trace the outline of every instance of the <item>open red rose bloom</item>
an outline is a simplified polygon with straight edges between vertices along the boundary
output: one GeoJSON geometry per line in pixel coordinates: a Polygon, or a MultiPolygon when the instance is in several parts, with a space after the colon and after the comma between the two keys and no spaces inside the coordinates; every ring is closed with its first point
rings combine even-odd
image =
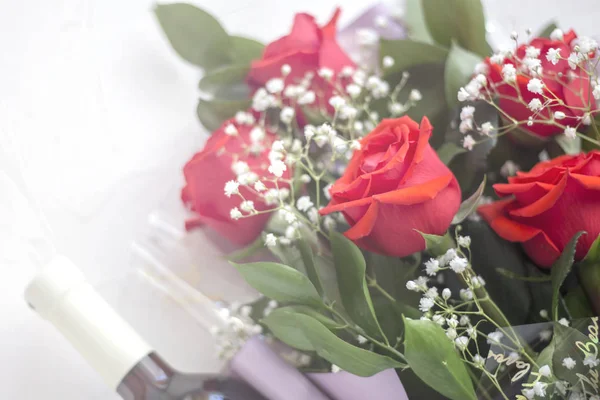
{"type": "Polygon", "coordinates": [[[405,256],[425,249],[425,241],[417,231],[432,234],[444,234],[460,205],[461,195],[457,181],[449,169],[443,164],[429,144],[432,128],[427,118],[423,118],[420,126],[407,116],[397,119],[385,119],[370,133],[361,140],[361,150],[356,151],[342,177],[335,182],[330,191],[332,202],[320,212],[324,214],[341,211],[351,227],[344,235],[367,250],[395,256],[405,256]]]}
{"type": "MultiPolygon", "coordinates": [[[[572,69],[566,59],[571,52],[571,48],[577,38],[576,33],[572,30],[564,34],[563,40],[554,40],[540,37],[533,39],[530,43],[519,46],[515,57],[506,58],[501,64],[493,63],[490,58],[486,58],[485,62],[489,69],[488,79],[500,96],[498,100],[500,108],[511,117],[518,121],[527,121],[533,112],[526,106],[534,99],[538,99],[544,104],[546,100],[539,94],[533,93],[526,88],[531,78],[538,78],[544,83],[543,92],[544,97],[556,100],[540,111],[540,117],[534,119],[552,120],[551,113],[560,112],[565,113],[565,119],[561,122],[565,125],[576,126],[584,113],[583,109],[591,104],[595,108],[594,98],[589,95],[590,85],[588,74],[579,67],[572,69]],[[531,71],[526,61],[528,49],[532,51],[537,51],[540,63],[541,75],[531,71]],[[516,82],[512,83],[505,82],[502,75],[502,67],[507,64],[513,64],[517,71],[516,82]],[[548,60],[546,56],[549,49],[558,49],[562,58],[555,64],[548,60]]],[[[534,123],[530,126],[522,124],[521,128],[532,134],[541,137],[547,137],[562,133],[564,129],[552,124],[542,123],[534,123]]]]}
{"type": "Polygon", "coordinates": [[[537,265],[548,268],[559,256],[570,239],[579,231],[583,230],[588,233],[580,238],[576,250],[576,260],[581,260],[600,233],[600,215],[597,208],[600,203],[600,151],[573,156],[565,155],[536,165],[530,172],[519,172],[517,176],[509,178],[509,184],[495,184],[494,188],[498,195],[506,198],[494,203],[480,207],[478,211],[500,237],[510,241],[522,243],[524,249],[537,265]]]}

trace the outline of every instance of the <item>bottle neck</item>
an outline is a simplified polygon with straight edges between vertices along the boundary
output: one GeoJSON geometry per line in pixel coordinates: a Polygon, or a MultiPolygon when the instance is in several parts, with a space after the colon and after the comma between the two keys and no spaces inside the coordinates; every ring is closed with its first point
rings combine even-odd
{"type": "Polygon", "coordinates": [[[152,352],[151,346],[142,338],[135,331],[95,290],[69,260],[62,258],[54,260],[29,286],[26,292],[26,300],[41,316],[51,322],[72,344],[86,360],[101,376],[107,385],[116,390],[123,379],[140,361],[152,352]]]}

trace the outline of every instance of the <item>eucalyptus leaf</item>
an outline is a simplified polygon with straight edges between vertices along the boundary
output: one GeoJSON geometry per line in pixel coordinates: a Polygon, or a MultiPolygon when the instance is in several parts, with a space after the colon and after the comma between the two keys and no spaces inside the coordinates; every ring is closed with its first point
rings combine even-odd
{"type": "Polygon", "coordinates": [[[406,71],[410,68],[420,65],[427,64],[443,64],[448,56],[448,50],[442,47],[432,44],[423,43],[410,40],[392,40],[382,39],[380,42],[380,58],[387,56],[394,58],[394,65],[386,70],[386,74],[406,71]]]}
{"type": "Polygon", "coordinates": [[[312,249],[309,243],[305,238],[301,238],[295,242],[300,252],[304,265],[306,273],[308,277],[316,289],[320,296],[322,296],[324,292],[322,284],[318,273],[316,267],[312,249]]]}
{"type": "Polygon", "coordinates": [[[424,16],[428,30],[436,42],[445,47],[451,47],[452,40],[456,40],[462,47],[475,53],[483,57],[490,55],[490,47],[486,40],[485,18],[482,5],[480,0],[456,0],[450,1],[428,0],[421,0],[424,16]]]}
{"type": "Polygon", "coordinates": [[[270,262],[260,262],[258,263],[238,264],[232,263],[251,286],[266,296],[280,302],[306,305],[318,308],[323,308],[324,306],[314,286],[305,275],[291,267],[281,264],[270,262]]]}
{"type": "Polygon", "coordinates": [[[262,321],[271,329],[278,338],[288,344],[293,343],[299,343],[307,348],[309,343],[317,354],[348,372],[362,377],[371,376],[386,369],[403,367],[403,364],[391,358],[354,346],[339,338],[320,322],[308,315],[286,311],[275,310],[262,321]],[[302,335],[290,331],[293,325],[297,331],[301,331],[302,335]],[[280,325],[287,328],[283,330],[279,329],[280,325]],[[280,337],[278,333],[284,332],[284,336],[280,337]],[[291,341],[289,335],[293,335],[291,341]]]}
{"type": "Polygon", "coordinates": [[[184,59],[205,69],[210,69],[224,65],[230,62],[231,41],[229,36],[217,20],[208,13],[192,5],[183,3],[175,3],[171,4],[157,4],[154,10],[160,24],[174,50],[184,59]]]}
{"type": "Polygon", "coordinates": [[[459,154],[465,153],[466,149],[455,144],[456,143],[449,142],[445,143],[439,148],[436,151],[440,159],[445,165],[449,165],[452,160],[459,154]]]}
{"type": "Polygon", "coordinates": [[[452,342],[447,338],[445,333],[441,327],[432,321],[405,319],[405,356],[411,368],[422,381],[440,393],[452,400],[476,399],[474,388],[466,366],[460,358],[452,342]]]}
{"type": "Polygon", "coordinates": [[[553,320],[558,320],[558,306],[561,286],[573,266],[575,253],[578,240],[585,232],[581,231],[576,233],[563,250],[563,251],[559,258],[553,263],[551,270],[553,295],[552,298],[552,314],[553,320]]]}
{"type": "Polygon", "coordinates": [[[265,46],[264,44],[252,39],[240,36],[230,36],[232,44],[231,58],[235,64],[242,64],[249,65],[252,61],[260,59],[264,50],[265,46]]]}
{"type": "Polygon", "coordinates": [[[453,107],[459,104],[457,97],[459,89],[467,84],[474,72],[475,66],[481,61],[481,57],[469,51],[464,49],[453,41],[445,65],[445,87],[446,101],[449,107],[453,107]]]}
{"type": "Polygon", "coordinates": [[[484,174],[484,178],[478,188],[469,198],[462,202],[457,213],[453,219],[451,224],[459,224],[465,220],[468,216],[476,210],[479,200],[483,193],[485,188],[487,178],[484,174]]]}
{"type": "Polygon", "coordinates": [[[433,38],[429,32],[426,24],[421,2],[421,0],[406,0],[405,5],[405,21],[408,33],[411,40],[427,43],[434,43],[433,38]]]}
{"type": "Polygon", "coordinates": [[[383,335],[381,328],[377,320],[370,295],[368,289],[366,279],[366,262],[360,250],[355,244],[340,233],[336,232],[332,232],[330,236],[331,245],[341,299],[345,309],[354,322],[365,330],[369,335],[381,338],[383,335]]]}

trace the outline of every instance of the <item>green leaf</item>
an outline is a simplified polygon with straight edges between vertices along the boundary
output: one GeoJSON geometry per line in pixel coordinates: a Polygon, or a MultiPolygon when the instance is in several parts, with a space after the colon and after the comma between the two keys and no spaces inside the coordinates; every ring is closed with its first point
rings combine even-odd
{"type": "Polygon", "coordinates": [[[423,238],[426,244],[426,250],[433,256],[439,256],[445,254],[447,250],[455,246],[454,242],[450,235],[446,234],[442,236],[433,234],[427,234],[419,231],[415,229],[423,238]]]}
{"type": "Polygon", "coordinates": [[[451,224],[459,224],[465,220],[470,214],[476,210],[479,200],[483,193],[486,185],[487,178],[484,174],[484,178],[478,188],[469,198],[462,202],[457,213],[453,219],[451,224]]]}
{"type": "Polygon", "coordinates": [[[564,135],[556,135],[555,140],[556,142],[564,152],[566,154],[571,155],[575,155],[580,153],[582,149],[582,141],[580,137],[576,137],[572,139],[564,135]]]}
{"type": "Polygon", "coordinates": [[[184,59],[205,69],[211,69],[226,64],[230,62],[231,41],[229,36],[216,19],[206,12],[192,5],[183,3],[176,3],[172,4],[157,4],[154,11],[162,28],[175,51],[184,59]]]}
{"type": "Polygon", "coordinates": [[[448,54],[448,50],[436,45],[408,40],[390,40],[382,39],[380,43],[380,58],[387,56],[391,56],[395,61],[393,66],[386,70],[386,75],[392,73],[405,71],[412,67],[424,64],[443,64],[448,54]]]}
{"type": "Polygon", "coordinates": [[[312,249],[306,238],[302,238],[298,240],[297,239],[296,243],[301,255],[307,275],[310,280],[321,297],[324,293],[322,284],[318,273],[316,267],[312,249]]]}
{"type": "Polygon", "coordinates": [[[238,262],[255,254],[259,251],[264,249],[265,247],[264,243],[264,239],[261,235],[255,240],[250,244],[243,248],[236,250],[229,254],[224,258],[228,261],[238,262]]]}
{"type": "Polygon", "coordinates": [[[583,264],[596,264],[600,262],[600,235],[597,235],[599,236],[595,239],[583,260],[582,261],[583,264]]]}
{"type": "Polygon", "coordinates": [[[553,320],[558,320],[558,314],[559,292],[563,282],[572,268],[577,243],[579,239],[586,232],[580,231],[573,236],[573,237],[565,247],[561,255],[554,263],[551,268],[552,284],[553,295],[552,298],[552,312],[553,320]]]}
{"type": "Polygon", "coordinates": [[[230,65],[213,70],[205,74],[199,83],[200,97],[197,109],[197,113],[200,120],[204,127],[211,132],[219,128],[223,122],[233,117],[238,111],[247,109],[250,105],[250,89],[244,81],[248,71],[248,67],[244,65],[230,65]]]}
{"type": "Polygon", "coordinates": [[[250,100],[246,101],[207,101],[200,98],[197,107],[197,114],[198,118],[202,124],[209,132],[213,132],[222,126],[223,122],[233,117],[237,111],[246,110],[250,104],[250,100]]]}
{"type": "Polygon", "coordinates": [[[352,345],[339,338],[317,320],[307,315],[285,311],[275,310],[263,321],[274,333],[280,340],[293,346],[290,342],[299,343],[306,348],[310,345],[318,355],[348,372],[363,377],[371,376],[386,369],[403,367],[403,364],[390,358],[352,345]],[[301,331],[302,335],[292,331],[291,327],[295,327],[295,331],[301,331]],[[286,329],[279,329],[283,325],[286,329]],[[284,335],[280,337],[277,332],[284,335]]]}
{"type": "Polygon", "coordinates": [[[232,43],[231,57],[234,64],[240,64],[249,65],[253,61],[261,58],[265,45],[253,39],[240,36],[230,36],[232,43]]]}
{"type": "Polygon", "coordinates": [[[273,334],[281,341],[294,348],[305,351],[315,351],[315,349],[310,341],[304,333],[303,327],[299,325],[296,316],[300,314],[285,307],[276,309],[267,316],[261,322],[266,325],[273,334]]]}
{"type": "MultiPolygon", "coordinates": [[[[554,343],[553,366],[554,367],[552,371],[555,376],[572,384],[578,383],[579,379],[577,373],[587,375],[589,369],[583,363],[585,357],[583,352],[576,345],[577,342],[587,343],[590,339],[576,328],[562,326],[558,323],[554,323],[554,335],[552,340],[554,343]],[[571,357],[576,363],[575,369],[570,370],[566,368],[562,365],[562,360],[567,357],[571,357]]],[[[585,319],[580,321],[584,324],[591,323],[590,319],[585,319]]],[[[584,325],[586,329],[588,327],[584,325]]]]}
{"type": "Polygon", "coordinates": [[[421,0],[407,0],[405,4],[405,21],[409,37],[413,40],[428,43],[434,43],[433,37],[431,35],[428,30],[422,8],[421,0]]]}
{"type": "Polygon", "coordinates": [[[469,81],[474,72],[476,64],[481,61],[481,57],[469,51],[464,49],[453,41],[445,66],[445,86],[446,102],[450,108],[458,105],[457,94],[460,88],[466,85],[469,81]]]}
{"type": "Polygon", "coordinates": [[[346,325],[339,323],[335,321],[329,317],[316,310],[312,308],[307,306],[296,305],[294,306],[281,307],[277,310],[285,310],[296,313],[307,315],[315,319],[324,325],[331,330],[339,329],[343,329],[346,325]]]}
{"type": "Polygon", "coordinates": [[[453,400],[477,399],[467,368],[457,353],[452,342],[446,336],[442,328],[433,321],[405,319],[405,356],[411,368],[422,381],[443,395],[453,400]]]}
{"type": "Polygon", "coordinates": [[[264,295],[277,301],[287,303],[302,304],[318,308],[322,308],[324,306],[315,288],[306,276],[291,267],[281,264],[270,262],[257,262],[259,263],[238,264],[232,263],[238,270],[250,285],[264,295]]]}
{"type": "Polygon", "coordinates": [[[551,33],[557,28],[558,28],[557,24],[553,21],[551,21],[543,28],[541,30],[537,37],[540,37],[549,38],[551,33]]]}
{"type": "Polygon", "coordinates": [[[354,243],[338,232],[332,232],[330,238],[336,272],[341,298],[345,309],[353,321],[364,329],[369,335],[377,337],[382,337],[383,335],[375,314],[371,298],[368,289],[366,281],[366,262],[360,250],[354,243]]]}
{"type": "Polygon", "coordinates": [[[428,30],[436,42],[445,47],[451,47],[452,40],[456,40],[460,46],[477,54],[483,57],[490,55],[490,47],[486,40],[485,18],[484,17],[483,7],[480,0],[458,0],[450,1],[428,0],[421,0],[423,11],[428,30]]]}
{"type": "Polygon", "coordinates": [[[439,148],[436,151],[440,159],[445,165],[449,165],[449,164],[456,155],[461,154],[466,152],[466,149],[455,144],[455,143],[450,142],[445,143],[439,148]]]}
{"type": "Polygon", "coordinates": [[[584,289],[580,285],[570,290],[564,297],[565,304],[568,311],[572,319],[585,318],[594,316],[595,314],[590,305],[588,298],[585,293],[584,289]]]}

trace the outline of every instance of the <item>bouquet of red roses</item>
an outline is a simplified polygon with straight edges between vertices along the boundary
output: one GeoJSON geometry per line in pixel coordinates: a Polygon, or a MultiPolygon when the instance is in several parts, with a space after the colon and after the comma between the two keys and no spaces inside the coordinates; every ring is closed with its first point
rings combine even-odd
{"type": "Polygon", "coordinates": [[[407,2],[406,18],[375,7],[348,28],[338,30],[339,8],[323,26],[308,14],[297,14],[289,34],[266,45],[244,37],[229,35],[210,14],[187,4],[158,5],[157,18],[175,50],[184,58],[204,69],[197,112],[202,125],[213,132],[202,150],[185,165],[182,199],[191,212],[186,229],[207,226],[245,249],[234,256],[238,262],[252,252],[268,252],[272,261],[234,264],[246,281],[266,297],[250,305],[231,307],[237,318],[253,320],[263,332],[298,350],[304,370],[341,370],[364,377],[394,368],[411,398],[600,399],[597,315],[600,311],[600,94],[598,42],[551,25],[538,34],[513,32],[511,48],[493,50],[487,42],[482,6],[478,0],[458,1],[415,0],[407,2]]]}

